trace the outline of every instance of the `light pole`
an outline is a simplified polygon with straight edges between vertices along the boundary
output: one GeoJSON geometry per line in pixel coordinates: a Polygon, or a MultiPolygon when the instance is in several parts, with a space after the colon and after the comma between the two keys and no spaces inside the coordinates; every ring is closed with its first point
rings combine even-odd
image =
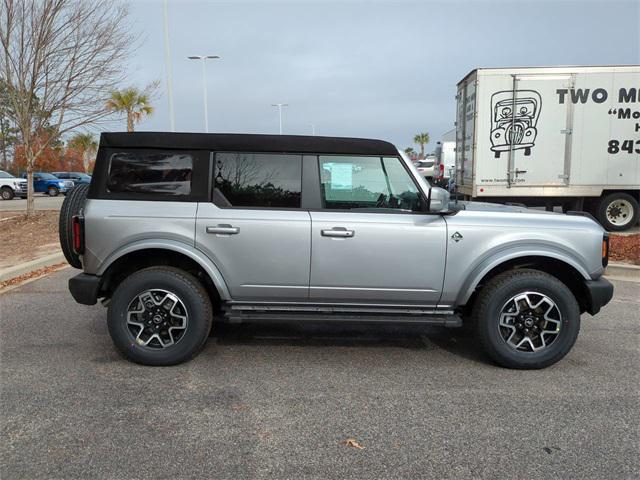
{"type": "Polygon", "coordinates": [[[312,136],[315,136],[315,124],[311,123],[313,124],[310,124],[312,133],[312,136]]]}
{"type": "Polygon", "coordinates": [[[175,122],[173,98],[173,88],[172,73],[171,56],[169,38],[168,13],[168,0],[165,0],[163,12],[164,20],[164,46],[165,60],[167,87],[169,108],[170,126],[171,131],[175,132],[175,122]]]}
{"type": "Polygon", "coordinates": [[[285,103],[277,103],[275,104],[271,104],[271,106],[278,107],[279,119],[279,134],[282,135],[282,107],[285,107],[289,105],[285,103]]]}
{"type": "Polygon", "coordinates": [[[205,63],[206,59],[218,59],[222,57],[215,55],[193,55],[188,57],[189,59],[196,60],[201,60],[202,62],[203,85],[204,101],[204,113],[205,127],[205,131],[207,134],[209,130],[208,125],[208,112],[207,87],[206,70],[205,63]]]}

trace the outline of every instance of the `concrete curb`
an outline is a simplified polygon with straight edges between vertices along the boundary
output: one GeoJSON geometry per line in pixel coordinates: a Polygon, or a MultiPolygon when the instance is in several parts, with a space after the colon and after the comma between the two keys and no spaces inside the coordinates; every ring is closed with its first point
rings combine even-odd
{"type": "Polygon", "coordinates": [[[27,262],[22,263],[6,269],[0,270],[0,282],[12,279],[21,275],[49,266],[61,263],[66,261],[62,251],[27,262]]]}
{"type": "Polygon", "coordinates": [[[635,265],[616,262],[610,262],[605,270],[604,276],[609,277],[614,277],[617,279],[622,279],[636,281],[640,281],[640,266],[635,265]]]}

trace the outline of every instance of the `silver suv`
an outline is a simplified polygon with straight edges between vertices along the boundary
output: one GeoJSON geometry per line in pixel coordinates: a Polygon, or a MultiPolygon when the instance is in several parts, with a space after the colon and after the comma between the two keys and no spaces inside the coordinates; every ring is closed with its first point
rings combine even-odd
{"type": "Polygon", "coordinates": [[[314,321],[415,322],[453,327],[470,325],[488,356],[503,367],[542,368],[565,356],[576,340],[583,311],[594,315],[612,298],[613,286],[602,277],[608,256],[608,236],[590,216],[550,213],[503,205],[450,202],[447,191],[430,186],[398,149],[385,141],[347,138],[218,134],[104,133],[101,141],[91,185],[78,185],[65,200],[60,216],[60,241],[70,264],[85,271],[69,280],[69,288],[76,302],[93,306],[99,298],[108,306],[107,323],[113,342],[128,359],[148,365],[173,365],[194,357],[204,345],[214,322],[314,321]]]}

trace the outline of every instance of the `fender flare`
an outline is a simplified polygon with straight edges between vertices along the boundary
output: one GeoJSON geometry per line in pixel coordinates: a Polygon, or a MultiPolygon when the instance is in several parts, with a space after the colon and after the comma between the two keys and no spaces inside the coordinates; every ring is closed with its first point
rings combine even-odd
{"type": "Polygon", "coordinates": [[[461,289],[456,301],[456,305],[465,305],[482,279],[493,269],[501,264],[518,258],[531,257],[545,257],[560,261],[572,267],[582,276],[584,280],[591,280],[591,277],[586,269],[575,259],[567,252],[557,248],[551,247],[547,247],[541,248],[540,245],[530,245],[524,250],[522,244],[496,252],[492,252],[475,266],[467,277],[461,289]]]}
{"type": "Polygon", "coordinates": [[[204,269],[216,288],[222,300],[231,300],[229,290],[219,269],[206,255],[194,247],[183,242],[165,239],[157,240],[144,240],[131,243],[120,248],[111,254],[101,263],[96,275],[102,276],[113,263],[125,255],[138,251],[152,249],[168,250],[182,254],[193,260],[204,269]]]}

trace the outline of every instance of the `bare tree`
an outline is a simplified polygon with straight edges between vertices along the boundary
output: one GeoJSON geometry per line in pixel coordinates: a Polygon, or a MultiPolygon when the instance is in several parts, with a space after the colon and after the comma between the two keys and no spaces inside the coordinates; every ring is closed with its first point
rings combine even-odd
{"type": "Polygon", "coordinates": [[[127,21],[127,7],[112,0],[0,0],[0,41],[4,50],[0,60],[0,73],[7,86],[7,96],[15,116],[14,121],[20,134],[27,162],[28,194],[27,215],[34,211],[32,173],[40,155],[54,139],[76,128],[97,123],[110,114],[104,106],[111,93],[124,79],[123,63],[135,40],[127,21]]]}

